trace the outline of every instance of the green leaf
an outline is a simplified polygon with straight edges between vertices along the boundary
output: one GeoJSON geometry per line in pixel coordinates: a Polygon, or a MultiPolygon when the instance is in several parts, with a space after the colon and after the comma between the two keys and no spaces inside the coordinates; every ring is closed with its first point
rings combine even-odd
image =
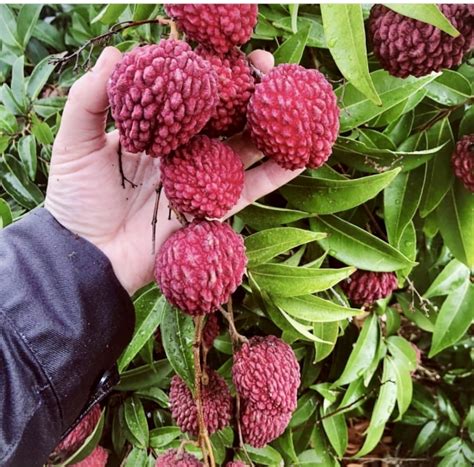
{"type": "Polygon", "coordinates": [[[254,203],[238,213],[237,216],[242,219],[244,223],[258,230],[262,230],[284,224],[288,224],[311,216],[307,212],[293,210],[262,205],[257,203],[254,203]]]}
{"type": "Polygon", "coordinates": [[[281,456],[277,450],[268,445],[262,448],[255,448],[247,444],[246,443],[245,449],[248,453],[252,461],[258,464],[260,464],[272,466],[281,465],[283,461],[281,456]]]}
{"type": "Polygon", "coordinates": [[[384,360],[382,379],[383,384],[380,389],[372,414],[369,426],[367,430],[367,436],[362,447],[355,457],[362,457],[374,449],[382,437],[385,425],[394,409],[397,398],[397,388],[393,362],[390,362],[391,357],[386,357],[384,360]]]}
{"type": "Polygon", "coordinates": [[[300,176],[290,182],[279,190],[287,200],[294,206],[312,213],[325,214],[329,214],[347,210],[361,204],[374,197],[391,182],[401,169],[397,168],[380,174],[349,180],[336,180],[304,176],[300,176]]]}
{"type": "Polygon", "coordinates": [[[133,21],[139,21],[148,19],[152,18],[156,8],[156,4],[137,4],[133,5],[133,21]]]}
{"type": "Polygon", "coordinates": [[[0,198],[0,228],[3,228],[7,226],[12,223],[12,215],[11,210],[7,202],[2,198],[0,198]]]}
{"type": "Polygon", "coordinates": [[[155,402],[164,408],[169,408],[169,399],[167,394],[161,389],[157,387],[150,387],[148,388],[144,388],[139,390],[135,392],[135,395],[140,398],[147,399],[155,402]]]}
{"type": "Polygon", "coordinates": [[[427,164],[428,169],[425,186],[423,192],[423,197],[420,206],[420,216],[425,217],[435,209],[441,202],[452,185],[454,177],[450,159],[454,149],[454,138],[448,118],[444,118],[431,127],[427,134],[430,146],[435,146],[444,145],[427,164]]]}
{"type": "Polygon", "coordinates": [[[129,4],[109,4],[104,7],[96,17],[92,19],[91,24],[95,23],[100,22],[106,25],[110,25],[117,22],[121,15],[127,8],[129,4]]]}
{"type": "Polygon", "coordinates": [[[16,101],[15,97],[11,88],[7,84],[3,84],[0,88],[0,101],[4,104],[8,111],[15,115],[23,115],[23,111],[22,107],[19,102],[16,101]]]}
{"type": "Polygon", "coordinates": [[[181,436],[182,432],[178,427],[172,426],[165,427],[156,428],[150,431],[150,442],[149,440],[150,447],[157,449],[165,447],[175,439],[181,436]]]}
{"type": "Polygon", "coordinates": [[[279,309],[280,313],[286,320],[295,330],[291,330],[291,336],[293,336],[296,330],[296,335],[300,337],[301,339],[306,340],[313,342],[319,342],[325,344],[330,344],[330,343],[322,340],[318,337],[311,333],[310,331],[312,327],[301,323],[295,319],[294,319],[283,310],[279,309]]]}
{"type": "Polygon", "coordinates": [[[435,443],[437,439],[439,434],[437,421],[429,421],[422,429],[416,439],[413,449],[413,454],[416,456],[425,452],[435,443]]]}
{"type": "Polygon", "coordinates": [[[67,99],[63,97],[56,96],[46,98],[38,99],[34,102],[33,107],[34,112],[45,119],[47,119],[52,116],[59,113],[63,110],[66,100],[67,99]]]}
{"type": "Polygon", "coordinates": [[[437,78],[427,85],[427,97],[443,105],[449,106],[453,106],[462,104],[470,99],[472,95],[471,83],[461,74],[455,71],[447,69],[437,78]]]}
{"type": "Polygon", "coordinates": [[[470,268],[474,268],[474,235],[472,235],[472,227],[474,224],[474,208],[472,195],[465,189],[459,181],[456,181],[439,206],[437,210],[438,225],[443,239],[453,255],[461,262],[470,268]]]}
{"type": "Polygon", "coordinates": [[[19,40],[25,48],[29,41],[31,37],[33,30],[36,25],[41,11],[44,5],[38,4],[26,4],[22,6],[18,15],[17,24],[17,36],[19,40]]]}
{"type": "Polygon", "coordinates": [[[412,399],[413,389],[411,376],[409,368],[405,365],[403,360],[397,360],[396,358],[393,360],[388,360],[388,362],[392,367],[392,371],[394,375],[397,388],[397,403],[399,412],[399,416],[397,420],[399,421],[410,405],[412,399]]]}
{"type": "Polygon", "coordinates": [[[16,19],[14,15],[8,6],[4,4],[0,4],[0,40],[4,42],[4,43],[21,50],[22,48],[16,32],[17,28],[17,23],[16,19]]]}
{"type": "Polygon", "coordinates": [[[19,161],[10,155],[6,154],[0,161],[0,180],[6,192],[16,200],[21,205],[29,209],[33,209],[44,200],[44,195],[39,189],[28,177],[19,161]]]}
{"type": "MultiPolygon", "coordinates": [[[[347,448],[348,440],[348,432],[344,414],[335,414],[333,415],[322,419],[322,423],[327,436],[338,457],[342,458],[347,448]]],[[[325,399],[320,410],[321,418],[334,411],[337,408],[325,399]]]]}
{"type": "Polygon", "coordinates": [[[384,4],[392,10],[403,15],[432,25],[440,29],[450,35],[456,38],[460,34],[443,14],[435,4],[393,4],[384,4]]]}
{"type": "Polygon", "coordinates": [[[474,105],[470,105],[466,110],[460,123],[459,128],[458,134],[459,138],[465,135],[469,134],[474,133],[474,105]]]}
{"type": "Polygon", "coordinates": [[[470,273],[469,268],[455,259],[451,260],[431,284],[427,290],[422,297],[429,298],[446,295],[447,295],[454,291],[463,285],[469,278],[470,273]]]}
{"type": "Polygon", "coordinates": [[[328,289],[353,273],[355,269],[350,267],[338,269],[317,269],[297,267],[279,264],[264,264],[250,269],[251,274],[259,286],[274,296],[291,297],[310,294],[328,289]]]}
{"type": "Polygon", "coordinates": [[[335,216],[319,216],[310,220],[311,229],[316,231],[328,233],[328,237],[318,241],[322,248],[328,251],[330,255],[347,264],[352,265],[360,269],[375,271],[392,271],[411,266],[415,264],[390,245],[362,229],[342,219],[335,216]]]}
{"type": "Polygon", "coordinates": [[[292,63],[299,64],[300,62],[307,43],[310,31],[310,26],[306,25],[297,33],[291,36],[287,39],[275,50],[274,54],[275,64],[288,63],[292,63]]]}
{"type": "Polygon", "coordinates": [[[414,111],[409,112],[404,114],[398,119],[393,120],[385,129],[383,133],[387,135],[393,143],[397,146],[401,144],[405,140],[409,137],[412,129],[414,118],[414,111]]]}
{"type": "Polygon", "coordinates": [[[439,75],[435,74],[420,78],[409,77],[402,80],[390,75],[384,70],[377,70],[370,74],[372,80],[376,91],[382,101],[382,105],[378,105],[370,101],[367,97],[354,87],[352,83],[345,84],[336,90],[336,94],[342,103],[340,119],[340,132],[342,133],[357,127],[367,122],[405,100],[422,89],[439,75]]]}
{"type": "Polygon", "coordinates": [[[379,338],[379,329],[377,316],[372,313],[365,321],[360,334],[341,375],[333,385],[340,386],[345,385],[355,380],[364,373],[364,372],[370,365],[375,357],[379,338]]]}
{"type": "MultiPolygon", "coordinates": [[[[327,45],[320,16],[310,15],[297,17],[297,28],[299,32],[306,27],[310,27],[309,35],[306,46],[308,47],[327,48],[327,45]]],[[[287,16],[272,22],[272,25],[276,27],[276,28],[270,27],[267,32],[271,39],[276,37],[281,34],[277,29],[278,28],[293,34],[292,27],[292,17],[287,16]]],[[[260,29],[261,21],[258,22],[256,32],[260,29]]]]}
{"type": "Polygon", "coordinates": [[[366,42],[364,24],[361,5],[355,4],[321,4],[320,6],[327,43],[332,56],[342,75],[355,87],[374,103],[377,105],[382,105],[382,101],[378,95],[369,73],[366,46],[366,42]]]}
{"type": "Polygon", "coordinates": [[[149,434],[148,425],[143,405],[138,397],[130,397],[125,400],[124,407],[124,416],[127,427],[134,439],[136,445],[139,447],[144,449],[148,447],[149,434]]]}
{"type": "Polygon", "coordinates": [[[389,336],[386,340],[387,346],[389,351],[396,361],[401,363],[403,366],[407,367],[409,371],[413,371],[416,369],[417,363],[416,351],[415,350],[411,343],[402,337],[398,336],[389,336]]]}
{"type": "Polygon", "coordinates": [[[19,106],[23,114],[26,110],[25,99],[25,88],[24,65],[24,56],[19,56],[15,61],[12,67],[12,71],[11,88],[15,101],[19,106]]]}
{"type": "Polygon", "coordinates": [[[130,363],[143,347],[151,336],[155,333],[156,329],[162,321],[167,307],[165,298],[161,295],[157,289],[151,289],[137,299],[134,304],[136,309],[136,318],[134,334],[131,341],[121,356],[118,362],[119,372],[123,371],[130,363]]]}
{"type": "Polygon", "coordinates": [[[23,164],[27,170],[30,179],[34,181],[36,175],[37,165],[37,158],[36,141],[34,135],[28,135],[21,138],[18,143],[18,152],[21,160],[23,164]]]}
{"type": "Polygon", "coordinates": [[[120,382],[115,388],[116,390],[123,391],[129,391],[140,390],[153,386],[164,387],[168,384],[172,369],[168,360],[166,359],[154,362],[152,365],[148,364],[131,370],[123,371],[120,382]]]}
{"type": "Polygon", "coordinates": [[[8,134],[12,134],[16,132],[18,128],[18,125],[15,117],[13,113],[9,111],[6,107],[0,105],[0,132],[4,132],[8,134]]]}
{"type": "Polygon", "coordinates": [[[409,172],[405,172],[398,174],[394,180],[384,191],[384,216],[389,242],[394,248],[399,248],[399,242],[406,228],[414,216],[418,208],[420,202],[426,175],[426,166],[422,166],[409,172]]]}
{"type": "Polygon", "coordinates": [[[317,399],[314,393],[308,392],[299,398],[296,409],[293,413],[290,421],[288,427],[293,428],[299,426],[308,421],[315,412],[318,404],[317,399]]]}
{"type": "Polygon", "coordinates": [[[299,5],[297,4],[289,4],[288,7],[290,12],[291,18],[291,25],[293,34],[296,34],[298,31],[297,25],[298,13],[299,5]]]}
{"type": "Polygon", "coordinates": [[[194,340],[194,325],[191,317],[183,313],[179,310],[166,304],[163,319],[161,325],[161,330],[163,346],[169,361],[174,370],[185,382],[192,391],[194,387],[194,364],[192,348],[194,340]]]}
{"type": "Polygon", "coordinates": [[[54,137],[50,127],[46,122],[42,121],[34,114],[32,114],[32,121],[31,132],[35,135],[39,142],[45,145],[53,144],[54,137]]]}
{"type": "Polygon", "coordinates": [[[437,317],[433,335],[432,345],[429,354],[429,358],[431,358],[442,350],[456,343],[466,332],[473,321],[474,299],[474,285],[469,281],[465,281],[461,287],[453,292],[447,297],[442,306],[437,317]]]}
{"type": "Polygon", "coordinates": [[[360,314],[362,310],[344,307],[332,302],[313,295],[306,295],[304,296],[292,297],[288,298],[284,297],[274,297],[273,300],[277,306],[296,318],[311,322],[330,322],[339,321],[360,314]]]}
{"type": "Polygon", "coordinates": [[[140,448],[134,446],[126,458],[125,462],[124,467],[148,467],[147,458],[147,450],[140,448]]]}
{"type": "Polygon", "coordinates": [[[315,363],[319,362],[323,360],[330,355],[334,348],[338,337],[339,327],[339,322],[314,322],[313,325],[313,335],[322,341],[326,342],[314,342],[315,352],[315,363]]]}
{"type": "Polygon", "coordinates": [[[245,240],[246,253],[248,260],[248,267],[253,267],[267,262],[274,257],[300,245],[305,244],[322,238],[326,235],[305,230],[289,227],[280,227],[261,231],[249,236],[245,240]]]}
{"type": "Polygon", "coordinates": [[[460,451],[461,449],[462,443],[462,439],[458,437],[453,437],[455,438],[452,438],[443,445],[434,455],[436,457],[443,457],[452,455],[460,451]]]}
{"type": "Polygon", "coordinates": [[[51,74],[54,70],[54,65],[50,64],[49,61],[52,57],[47,56],[36,65],[31,74],[28,80],[27,89],[27,95],[32,101],[36,99],[39,95],[43,88],[47,82],[51,74]]]}

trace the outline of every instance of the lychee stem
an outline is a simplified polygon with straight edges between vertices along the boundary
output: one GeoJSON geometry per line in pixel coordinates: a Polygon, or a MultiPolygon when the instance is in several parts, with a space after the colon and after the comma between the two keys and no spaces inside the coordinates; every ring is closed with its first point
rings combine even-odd
{"type": "Polygon", "coordinates": [[[122,157],[123,157],[121,144],[119,142],[118,150],[119,170],[121,178],[121,184],[123,189],[125,189],[125,182],[127,182],[133,187],[131,188],[135,188],[138,186],[137,185],[127,178],[124,174],[122,157]]]}
{"type": "Polygon", "coordinates": [[[195,318],[195,337],[193,346],[193,350],[195,373],[194,383],[195,389],[195,398],[199,430],[198,440],[203,454],[203,459],[206,466],[215,467],[215,461],[212,448],[204,418],[202,397],[201,390],[202,378],[201,357],[200,353],[202,340],[202,334],[204,322],[204,316],[199,316],[195,318]]]}
{"type": "Polygon", "coordinates": [[[226,311],[223,307],[219,307],[219,310],[223,316],[224,316],[228,323],[228,328],[229,332],[233,345],[239,346],[242,343],[248,342],[248,339],[244,336],[238,333],[237,329],[236,329],[234,320],[233,316],[231,298],[230,298],[228,303],[228,307],[229,311],[226,311]]]}
{"type": "Polygon", "coordinates": [[[152,255],[156,254],[155,253],[156,228],[157,222],[158,211],[160,198],[162,187],[162,185],[161,180],[155,190],[156,195],[155,200],[153,215],[152,222],[151,221],[152,229],[152,255]]]}

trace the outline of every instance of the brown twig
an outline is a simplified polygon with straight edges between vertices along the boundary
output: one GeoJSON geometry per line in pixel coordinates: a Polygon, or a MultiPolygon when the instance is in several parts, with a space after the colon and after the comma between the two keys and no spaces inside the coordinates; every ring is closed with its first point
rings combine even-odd
{"type": "Polygon", "coordinates": [[[91,58],[92,51],[96,44],[106,44],[113,36],[122,32],[127,29],[147,24],[160,24],[170,27],[170,38],[177,39],[178,35],[176,25],[172,20],[161,17],[147,20],[135,21],[130,20],[118,23],[112,26],[109,31],[86,41],[83,45],[73,52],[67,55],[50,59],[49,63],[56,66],[59,65],[60,71],[65,64],[75,59],[74,72],[79,68],[79,60],[82,52],[90,46],[91,50],[85,63],[84,67],[87,68],[91,58]]]}
{"type": "Polygon", "coordinates": [[[215,461],[212,448],[204,418],[201,387],[202,389],[202,378],[201,357],[200,353],[201,347],[204,318],[202,315],[195,318],[195,336],[193,348],[195,375],[194,381],[195,397],[199,430],[198,441],[203,455],[203,459],[206,466],[215,467],[215,461]]]}
{"type": "Polygon", "coordinates": [[[360,462],[363,464],[369,462],[383,462],[387,464],[396,465],[400,465],[400,462],[416,462],[425,463],[433,461],[429,458],[405,458],[387,457],[383,458],[375,457],[364,457],[360,458],[346,457],[342,457],[342,460],[351,461],[355,461],[360,462]]]}
{"type": "Polygon", "coordinates": [[[156,195],[155,196],[155,201],[153,215],[151,224],[152,226],[152,255],[155,255],[156,233],[156,229],[158,214],[159,204],[162,187],[162,185],[161,180],[155,190],[156,195]]]}
{"type": "Polygon", "coordinates": [[[133,187],[131,188],[136,188],[137,184],[134,183],[125,176],[123,168],[123,162],[122,157],[123,157],[121,144],[119,141],[118,152],[119,170],[121,178],[121,184],[123,189],[125,189],[125,182],[127,182],[133,187]]]}
{"type": "MultiPolygon", "coordinates": [[[[223,316],[224,316],[228,323],[228,327],[233,346],[233,348],[235,344],[237,346],[243,343],[248,342],[248,339],[244,336],[238,333],[237,328],[236,330],[235,323],[233,317],[233,313],[225,310],[223,307],[219,307],[219,310],[223,316]]],[[[229,302],[230,304],[230,299],[229,302]]],[[[229,308],[229,303],[228,306],[229,308]]]]}

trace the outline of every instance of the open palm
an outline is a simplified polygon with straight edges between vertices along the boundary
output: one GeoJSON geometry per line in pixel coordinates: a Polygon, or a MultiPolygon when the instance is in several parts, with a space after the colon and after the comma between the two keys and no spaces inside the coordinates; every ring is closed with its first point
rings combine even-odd
{"type": "MultiPolygon", "coordinates": [[[[123,172],[136,186],[126,183],[123,188],[119,167],[119,136],[117,130],[107,134],[105,130],[108,108],[106,86],[115,64],[121,59],[121,53],[112,46],[103,51],[94,68],[75,83],[70,91],[63,115],[61,126],[54,144],[45,206],[63,226],[90,241],[105,253],[111,262],[117,277],[130,294],[152,280],[154,260],[152,249],[152,220],[155,201],[155,191],[160,178],[159,159],[154,159],[143,154],[122,154],[123,172]]],[[[240,200],[229,215],[233,214],[259,198],[285,184],[301,172],[284,170],[271,161],[246,171],[244,190],[240,200]]],[[[156,233],[156,249],[181,225],[173,215],[169,220],[168,202],[163,193],[160,200],[156,233]]],[[[246,137],[239,135],[229,142],[240,155],[245,166],[249,167],[262,157],[246,137]]],[[[264,51],[255,51],[249,57],[256,66],[266,73],[273,64],[273,57],[264,51]]]]}

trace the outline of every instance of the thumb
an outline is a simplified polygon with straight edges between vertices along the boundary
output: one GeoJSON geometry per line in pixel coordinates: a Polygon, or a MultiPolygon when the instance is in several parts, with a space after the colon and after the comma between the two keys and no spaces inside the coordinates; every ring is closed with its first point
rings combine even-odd
{"type": "Polygon", "coordinates": [[[116,64],[121,58],[121,52],[113,47],[108,47],[103,50],[94,67],[73,84],[69,92],[62,118],[61,125],[55,143],[56,148],[61,152],[69,146],[75,146],[86,143],[92,144],[104,136],[108,108],[109,104],[106,90],[108,80],[116,64]]]}

